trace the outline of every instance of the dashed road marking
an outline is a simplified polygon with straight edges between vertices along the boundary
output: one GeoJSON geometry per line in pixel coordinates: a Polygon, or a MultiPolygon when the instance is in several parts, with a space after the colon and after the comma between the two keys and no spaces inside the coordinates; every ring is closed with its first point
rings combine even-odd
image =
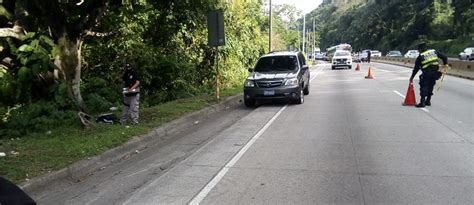
{"type": "MultiPolygon", "coordinates": [[[[399,92],[395,90],[392,91],[401,97],[404,98],[405,98],[405,95],[404,95],[399,92]]],[[[426,108],[421,108],[421,110],[423,110],[425,112],[429,113],[430,111],[426,108]]]]}
{"type": "Polygon", "coordinates": [[[403,98],[405,98],[405,96],[399,92],[395,90],[392,91],[394,92],[403,98]]]}
{"type": "Polygon", "coordinates": [[[319,69],[310,80],[310,84],[324,69],[324,68],[320,69],[319,69]]]}

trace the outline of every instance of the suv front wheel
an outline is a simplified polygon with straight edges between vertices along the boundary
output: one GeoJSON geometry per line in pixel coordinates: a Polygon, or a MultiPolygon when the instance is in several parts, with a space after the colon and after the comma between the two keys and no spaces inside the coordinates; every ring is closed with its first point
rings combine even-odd
{"type": "Polygon", "coordinates": [[[308,82],[308,86],[307,84],[306,88],[304,88],[303,93],[305,95],[309,95],[310,90],[309,92],[310,86],[308,82]]]}
{"type": "Polygon", "coordinates": [[[302,87],[300,90],[300,94],[299,98],[295,100],[295,103],[298,104],[303,104],[304,102],[304,90],[302,87]]]}
{"type": "Polygon", "coordinates": [[[244,98],[244,103],[246,107],[254,107],[256,103],[256,101],[252,99],[248,99],[244,98]]]}

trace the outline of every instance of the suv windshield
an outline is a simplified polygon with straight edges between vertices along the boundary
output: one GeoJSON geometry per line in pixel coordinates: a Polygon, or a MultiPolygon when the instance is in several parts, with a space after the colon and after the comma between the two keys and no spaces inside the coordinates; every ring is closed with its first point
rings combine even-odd
{"type": "Polygon", "coordinates": [[[350,52],[346,52],[342,51],[344,52],[337,52],[336,51],[335,56],[350,56],[350,52]]]}
{"type": "Polygon", "coordinates": [[[297,56],[273,56],[269,57],[266,57],[260,58],[255,67],[255,71],[258,72],[285,71],[294,70],[298,67],[298,63],[296,57],[297,56]]]}

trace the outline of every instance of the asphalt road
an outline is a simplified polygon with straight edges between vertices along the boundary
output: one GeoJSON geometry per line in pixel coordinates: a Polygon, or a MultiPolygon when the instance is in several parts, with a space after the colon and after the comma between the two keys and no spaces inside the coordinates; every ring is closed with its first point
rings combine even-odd
{"type": "MultiPolygon", "coordinates": [[[[79,183],[54,187],[36,198],[42,204],[273,204],[474,204],[474,81],[446,76],[441,88],[432,98],[432,106],[425,109],[402,106],[411,70],[400,66],[371,63],[374,79],[364,79],[369,64],[363,63],[361,71],[347,70],[331,70],[329,64],[320,64],[311,68],[311,90],[303,105],[265,104],[252,110],[240,106],[183,133],[173,141],[154,149],[149,149],[119,164],[109,167],[79,183]]],[[[415,88],[417,99],[419,86],[415,80],[415,88]]]]}

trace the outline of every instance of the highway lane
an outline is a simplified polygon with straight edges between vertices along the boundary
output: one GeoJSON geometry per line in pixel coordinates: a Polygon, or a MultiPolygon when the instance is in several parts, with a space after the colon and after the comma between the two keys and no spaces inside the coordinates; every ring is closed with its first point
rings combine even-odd
{"type": "Polygon", "coordinates": [[[403,67],[372,63],[375,80],[363,79],[367,72],[367,64],[362,64],[362,71],[346,70],[331,70],[327,63],[312,68],[311,92],[303,105],[284,105],[274,104],[262,105],[230,127],[208,144],[162,176],[150,182],[132,194],[125,204],[180,204],[188,202],[206,204],[385,204],[474,204],[474,150],[473,141],[474,109],[473,82],[466,80],[447,76],[442,88],[433,98],[433,106],[422,109],[402,106],[403,99],[398,93],[405,94],[411,70],[403,67]],[[261,123],[257,130],[255,123],[261,123]]]}
{"type": "MultiPolygon", "coordinates": [[[[139,153],[89,176],[77,183],[52,185],[43,193],[34,196],[40,204],[185,204],[307,204],[474,204],[474,108],[474,81],[447,76],[440,91],[433,96],[433,106],[422,109],[402,106],[403,98],[399,95],[405,95],[411,70],[404,67],[375,63],[371,63],[374,79],[366,79],[368,64],[363,62],[361,71],[347,70],[331,70],[329,64],[320,64],[311,68],[311,90],[303,105],[265,104],[253,109],[246,109],[243,105],[206,120],[175,136],[163,144],[153,145],[139,153]]],[[[415,79],[415,89],[418,99],[418,85],[415,79]]]]}
{"type": "MultiPolygon", "coordinates": [[[[474,81],[446,75],[442,84],[439,80],[435,88],[436,89],[432,98],[433,105],[430,107],[426,107],[426,109],[434,119],[438,120],[444,125],[448,127],[471,143],[474,143],[474,124],[473,120],[474,116],[474,94],[473,90],[474,86],[474,81]]],[[[407,90],[408,82],[407,80],[411,74],[411,69],[398,66],[376,63],[371,63],[375,73],[376,72],[380,71],[380,76],[378,76],[377,80],[382,81],[383,86],[396,90],[405,95],[407,90]]],[[[415,91],[417,99],[419,100],[419,80],[418,76],[422,73],[419,71],[414,81],[415,91]]]]}

